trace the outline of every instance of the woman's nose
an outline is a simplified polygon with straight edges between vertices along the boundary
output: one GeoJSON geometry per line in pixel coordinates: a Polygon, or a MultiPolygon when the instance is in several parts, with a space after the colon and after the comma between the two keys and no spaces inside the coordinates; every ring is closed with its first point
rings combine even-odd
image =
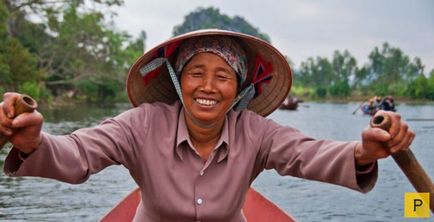
{"type": "Polygon", "coordinates": [[[209,76],[205,76],[203,79],[202,84],[202,90],[206,92],[210,92],[214,91],[214,80],[213,78],[209,76]]]}

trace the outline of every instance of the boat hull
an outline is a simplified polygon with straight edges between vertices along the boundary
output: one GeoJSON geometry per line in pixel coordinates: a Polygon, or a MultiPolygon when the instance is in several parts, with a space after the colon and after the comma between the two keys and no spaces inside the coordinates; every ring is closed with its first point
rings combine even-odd
{"type": "MultiPolygon", "coordinates": [[[[270,201],[252,188],[251,187],[248,191],[247,195],[243,209],[244,214],[249,222],[267,222],[271,221],[288,222],[292,222],[296,221],[293,218],[270,201]]],[[[130,222],[133,220],[136,210],[141,198],[141,194],[138,188],[133,191],[120,202],[107,214],[101,219],[101,222],[130,222]]]]}

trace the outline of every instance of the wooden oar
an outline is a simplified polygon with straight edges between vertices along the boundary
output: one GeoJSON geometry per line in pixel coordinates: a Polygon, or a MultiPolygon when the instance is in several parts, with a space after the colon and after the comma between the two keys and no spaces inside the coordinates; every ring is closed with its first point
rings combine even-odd
{"type": "Polygon", "coordinates": [[[361,107],[365,102],[363,101],[353,112],[352,114],[355,115],[355,114],[361,107]]]}
{"type": "MultiPolygon", "coordinates": [[[[417,192],[430,192],[430,209],[434,214],[434,185],[432,181],[423,168],[419,163],[411,150],[409,149],[392,154],[393,158],[407,177],[417,192]]],[[[370,123],[371,127],[381,128],[387,131],[391,128],[391,121],[389,115],[379,115],[372,118],[370,123]]]]}
{"type": "MultiPolygon", "coordinates": [[[[26,112],[33,112],[37,107],[37,102],[31,97],[27,95],[21,94],[14,106],[15,108],[15,115],[11,118],[14,118],[19,115],[26,112]]],[[[8,138],[4,136],[0,135],[0,150],[2,149],[4,145],[8,142],[8,138]]]]}

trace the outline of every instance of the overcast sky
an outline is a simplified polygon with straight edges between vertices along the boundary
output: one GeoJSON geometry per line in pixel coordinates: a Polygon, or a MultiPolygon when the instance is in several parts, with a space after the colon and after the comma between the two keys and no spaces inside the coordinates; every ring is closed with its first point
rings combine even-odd
{"type": "Polygon", "coordinates": [[[367,56],[376,46],[380,47],[384,42],[388,42],[391,46],[400,48],[409,58],[419,57],[426,66],[425,74],[434,68],[434,0],[363,0],[355,1],[335,0],[313,1],[278,0],[239,0],[144,0],[125,0],[125,5],[115,10],[119,14],[115,19],[117,27],[137,37],[142,29],[147,33],[147,50],[171,37],[174,26],[182,23],[185,15],[200,7],[207,7],[212,6],[220,9],[220,13],[233,17],[235,15],[241,16],[260,31],[269,35],[273,45],[290,58],[297,67],[309,57],[314,57],[318,56],[331,58],[335,50],[347,50],[358,60],[358,67],[368,62],[367,56]]]}

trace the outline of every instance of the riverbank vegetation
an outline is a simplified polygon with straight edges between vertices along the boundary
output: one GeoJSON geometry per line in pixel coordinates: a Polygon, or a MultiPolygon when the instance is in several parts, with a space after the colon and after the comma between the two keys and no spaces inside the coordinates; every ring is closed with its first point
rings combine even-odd
{"type": "MultiPolygon", "coordinates": [[[[123,0],[93,0],[86,4],[82,1],[66,1],[62,0],[46,1],[24,0],[1,0],[0,5],[0,93],[7,91],[17,91],[32,95],[36,100],[48,102],[65,101],[126,101],[124,84],[128,69],[143,52],[145,48],[146,32],[142,31],[138,39],[125,32],[117,30],[111,19],[116,15],[111,8],[123,5],[123,0]]],[[[349,51],[336,50],[331,58],[321,57],[312,57],[302,62],[297,69],[291,61],[288,53],[288,61],[294,69],[292,94],[307,99],[340,99],[365,98],[374,95],[391,95],[411,99],[434,100],[434,70],[427,71],[419,57],[411,58],[398,48],[385,42],[383,45],[375,47],[369,54],[367,64],[359,64],[349,51]]],[[[218,28],[242,32],[256,36],[272,43],[272,39],[267,34],[263,33],[240,16],[229,17],[213,7],[197,9],[185,16],[181,23],[173,28],[173,36],[202,28],[218,28]]]]}
{"type": "Polygon", "coordinates": [[[301,63],[300,69],[294,71],[294,85],[293,94],[305,98],[358,98],[376,95],[382,96],[391,95],[397,97],[409,99],[434,100],[434,69],[428,73],[424,73],[424,66],[419,58],[410,59],[403,51],[384,42],[382,46],[374,48],[368,55],[368,63],[359,67],[355,58],[347,51],[335,51],[331,60],[323,57],[310,58],[306,61],[301,63]]]}
{"type": "Polygon", "coordinates": [[[70,100],[103,101],[121,99],[125,80],[125,76],[129,67],[143,52],[144,46],[145,32],[137,39],[133,39],[128,33],[118,31],[107,21],[113,14],[109,9],[113,6],[121,5],[123,1],[115,0],[105,0],[91,1],[92,4],[85,4],[85,1],[68,1],[2,0],[0,4],[0,91],[18,91],[29,94],[39,101],[61,100],[70,100]]]}

